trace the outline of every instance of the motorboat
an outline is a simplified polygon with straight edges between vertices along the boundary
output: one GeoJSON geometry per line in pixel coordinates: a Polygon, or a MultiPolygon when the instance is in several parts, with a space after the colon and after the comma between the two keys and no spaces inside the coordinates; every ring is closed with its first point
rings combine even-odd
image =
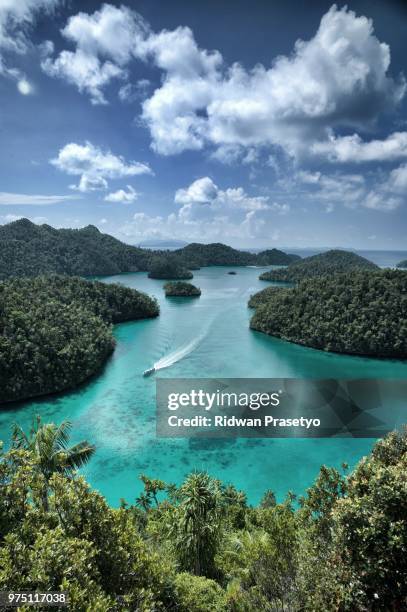
{"type": "Polygon", "coordinates": [[[153,367],[148,369],[143,372],[143,377],[147,377],[152,375],[155,371],[155,367],[153,367]]]}

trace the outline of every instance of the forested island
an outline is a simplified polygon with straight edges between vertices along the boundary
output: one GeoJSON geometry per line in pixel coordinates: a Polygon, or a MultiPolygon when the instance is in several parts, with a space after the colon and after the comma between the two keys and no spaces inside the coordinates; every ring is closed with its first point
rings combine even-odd
{"type": "Polygon", "coordinates": [[[175,279],[192,279],[193,275],[192,272],[182,265],[174,258],[163,258],[159,259],[155,259],[150,266],[150,270],[148,273],[148,277],[154,279],[174,280],[175,279]]]}
{"type": "Polygon", "coordinates": [[[367,270],[380,269],[377,265],[363,257],[352,252],[336,249],[305,258],[297,262],[291,263],[287,268],[267,271],[259,276],[260,280],[273,281],[297,282],[303,279],[317,277],[326,274],[344,273],[362,269],[367,270]]]}
{"type": "Polygon", "coordinates": [[[252,305],[258,305],[250,323],[252,329],[309,347],[335,352],[378,357],[406,359],[407,355],[407,272],[392,270],[364,271],[360,270],[345,274],[328,275],[304,280],[291,289],[273,290],[261,296],[256,295],[251,298],[252,305]]]}
{"type": "Polygon", "coordinates": [[[115,345],[111,324],[130,320],[156,317],[160,312],[156,301],[145,294],[123,286],[88,281],[73,277],[52,276],[6,280],[0,283],[0,402],[14,401],[64,390],[76,387],[99,370],[113,350],[115,345]]]}
{"type": "Polygon", "coordinates": [[[180,281],[175,282],[168,282],[163,286],[165,293],[166,297],[197,297],[201,295],[201,289],[192,284],[187,282],[180,281]]]}
{"type": "Polygon", "coordinates": [[[407,259],[401,261],[397,264],[397,268],[407,268],[407,259]]]}
{"type": "Polygon", "coordinates": [[[266,265],[287,265],[301,258],[297,255],[287,254],[277,249],[271,249],[260,252],[256,254],[245,251],[241,251],[220,243],[204,244],[192,243],[178,250],[172,252],[184,261],[186,266],[192,269],[190,264],[198,267],[211,266],[225,266],[234,265],[238,266],[255,265],[261,266],[266,265]]]}
{"type": "Polygon", "coordinates": [[[37,225],[25,218],[0,226],[0,280],[13,276],[34,276],[48,274],[63,274],[85,276],[110,275],[127,272],[150,271],[157,259],[171,260],[179,268],[196,269],[202,266],[225,265],[262,265],[287,264],[299,257],[295,255],[288,255],[276,249],[267,250],[257,254],[237,250],[219,243],[205,245],[194,243],[174,251],[152,250],[128,245],[109,235],[101,233],[95,226],[90,225],[80,229],[56,229],[47,224],[37,225]]]}
{"type": "Polygon", "coordinates": [[[345,464],[341,470],[323,466],[314,484],[298,500],[290,493],[278,504],[272,490],[267,490],[258,506],[248,505],[245,493],[202,472],[191,472],[182,483],[177,485],[144,475],[140,476],[144,488],[134,500],[122,501],[120,509],[110,507],[100,493],[92,489],[74,470],[89,460],[97,449],[87,441],[70,446],[69,423],[43,424],[39,419],[30,433],[15,427],[10,451],[0,453],[1,493],[0,590],[5,591],[67,592],[70,611],[131,612],[272,612],[278,610],[332,612],[401,611],[407,608],[407,538],[406,519],[407,493],[405,482],[407,451],[407,432],[393,433],[376,443],[372,451],[349,473],[345,464]]]}

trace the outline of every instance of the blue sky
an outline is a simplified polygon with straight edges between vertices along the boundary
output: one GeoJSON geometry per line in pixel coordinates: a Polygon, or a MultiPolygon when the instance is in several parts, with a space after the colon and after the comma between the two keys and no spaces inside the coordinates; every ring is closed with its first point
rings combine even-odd
{"type": "Polygon", "coordinates": [[[300,247],[333,246],[374,249],[406,249],[407,218],[407,90],[405,81],[407,9],[400,2],[349,2],[347,8],[327,2],[275,1],[196,2],[147,0],[105,3],[73,0],[0,0],[0,224],[22,216],[58,227],[80,227],[90,223],[130,243],[166,238],[205,242],[218,241],[241,247],[300,247]]]}

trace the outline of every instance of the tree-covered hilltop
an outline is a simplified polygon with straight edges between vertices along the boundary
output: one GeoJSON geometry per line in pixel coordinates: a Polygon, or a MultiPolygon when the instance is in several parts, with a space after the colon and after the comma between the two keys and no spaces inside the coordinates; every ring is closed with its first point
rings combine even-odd
{"type": "Polygon", "coordinates": [[[169,282],[165,283],[164,288],[165,293],[166,297],[196,297],[201,295],[201,289],[192,284],[187,282],[179,281],[174,282],[169,282]]]}
{"type": "Polygon", "coordinates": [[[267,271],[259,276],[260,280],[274,281],[297,282],[303,279],[317,277],[326,274],[332,274],[346,272],[363,269],[368,270],[378,269],[377,265],[363,257],[354,253],[337,249],[305,258],[300,261],[290,264],[287,268],[267,271]]]}
{"type": "Polygon", "coordinates": [[[397,268],[407,268],[407,259],[401,261],[397,264],[397,268]]]}
{"type": "Polygon", "coordinates": [[[290,341],[307,346],[328,351],[368,356],[405,359],[407,355],[407,272],[390,270],[362,271],[308,279],[301,282],[293,288],[270,292],[266,301],[258,307],[250,323],[252,329],[290,341]]]}
{"type": "Polygon", "coordinates": [[[296,254],[288,254],[280,250],[274,248],[259,252],[257,255],[257,265],[289,265],[297,261],[302,260],[300,256],[296,254]]]}
{"type": "Polygon", "coordinates": [[[87,276],[113,274],[147,269],[150,256],[148,251],[124,244],[111,236],[101,233],[95,226],[90,226],[80,229],[56,229],[48,225],[37,226],[26,219],[22,219],[4,226],[0,226],[0,279],[12,276],[33,276],[52,273],[87,276]]]}
{"type": "Polygon", "coordinates": [[[286,290],[286,289],[280,286],[269,286],[264,289],[250,296],[248,303],[248,308],[256,308],[262,304],[266,303],[276,292],[280,292],[286,290]]]}
{"type": "Polygon", "coordinates": [[[238,266],[257,265],[287,265],[296,260],[301,258],[297,255],[287,254],[277,249],[271,249],[263,251],[257,254],[238,250],[221,243],[202,244],[198,243],[191,243],[181,249],[174,251],[174,254],[180,257],[187,267],[192,269],[190,264],[201,267],[208,266],[223,266],[234,265],[238,266]]]}
{"type": "Polygon", "coordinates": [[[95,227],[90,225],[81,229],[56,229],[48,225],[37,225],[26,219],[21,219],[0,227],[0,280],[13,276],[35,276],[43,274],[62,274],[86,276],[108,275],[126,272],[149,271],[157,258],[171,259],[180,267],[192,269],[212,265],[264,265],[278,263],[289,263],[295,257],[274,249],[257,255],[237,250],[222,244],[191,244],[175,251],[149,250],[125,244],[113,237],[102,233],[95,227]]]}
{"type": "Polygon", "coordinates": [[[149,278],[156,279],[172,280],[181,279],[189,279],[193,278],[192,272],[178,262],[178,260],[170,256],[165,258],[157,258],[152,261],[148,275],[149,278]]]}
{"type": "Polygon", "coordinates": [[[202,472],[193,472],[178,486],[141,474],[143,490],[135,500],[123,501],[120,508],[113,508],[74,471],[88,461],[96,449],[86,441],[69,446],[69,424],[43,424],[39,420],[29,434],[15,427],[10,451],[0,451],[0,590],[5,591],[65,591],[69,598],[69,608],[78,612],[152,611],[165,612],[269,612],[280,610],[319,612],[353,612],[405,610],[407,601],[407,490],[405,484],[407,453],[407,436],[405,432],[388,434],[348,475],[346,465],[341,471],[323,466],[315,482],[298,501],[290,494],[278,504],[272,490],[266,491],[259,505],[254,507],[248,505],[245,493],[202,472]]]}
{"type": "Polygon", "coordinates": [[[0,283],[0,402],[13,401],[69,389],[77,386],[99,370],[114,348],[111,324],[131,320],[158,316],[159,312],[157,302],[149,296],[124,286],[87,281],[73,277],[52,276],[31,278],[11,279],[0,283]]]}

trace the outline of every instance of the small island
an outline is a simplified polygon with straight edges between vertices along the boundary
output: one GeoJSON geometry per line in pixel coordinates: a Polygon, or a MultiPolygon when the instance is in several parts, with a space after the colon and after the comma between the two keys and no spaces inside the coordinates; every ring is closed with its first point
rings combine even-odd
{"type": "Polygon", "coordinates": [[[251,303],[258,305],[249,325],[253,329],[292,342],[306,346],[327,351],[365,356],[403,359],[407,357],[406,297],[407,291],[407,272],[394,270],[363,271],[326,276],[304,280],[293,288],[271,291],[266,296],[252,296],[251,303]]]}
{"type": "Polygon", "coordinates": [[[401,261],[397,264],[397,268],[406,269],[407,269],[407,259],[401,261]]]}
{"type": "Polygon", "coordinates": [[[337,249],[305,258],[291,264],[287,268],[267,271],[259,276],[260,280],[272,281],[295,282],[308,278],[318,277],[327,274],[341,273],[364,269],[367,270],[379,270],[378,266],[367,259],[355,253],[337,249]]]}
{"type": "Polygon", "coordinates": [[[120,285],[89,281],[74,277],[52,276],[6,280],[0,283],[0,330],[0,403],[25,399],[75,388],[100,370],[116,346],[112,331],[112,324],[127,321],[155,317],[160,313],[156,300],[143,293],[120,285]]]}
{"type": "Polygon", "coordinates": [[[176,261],[169,258],[165,259],[163,258],[154,260],[151,265],[148,277],[152,279],[173,280],[193,279],[193,275],[191,271],[176,261]]]}
{"type": "Polygon", "coordinates": [[[167,282],[164,286],[165,293],[166,297],[199,297],[201,294],[201,289],[192,284],[187,282],[180,281],[175,282],[167,282]]]}

